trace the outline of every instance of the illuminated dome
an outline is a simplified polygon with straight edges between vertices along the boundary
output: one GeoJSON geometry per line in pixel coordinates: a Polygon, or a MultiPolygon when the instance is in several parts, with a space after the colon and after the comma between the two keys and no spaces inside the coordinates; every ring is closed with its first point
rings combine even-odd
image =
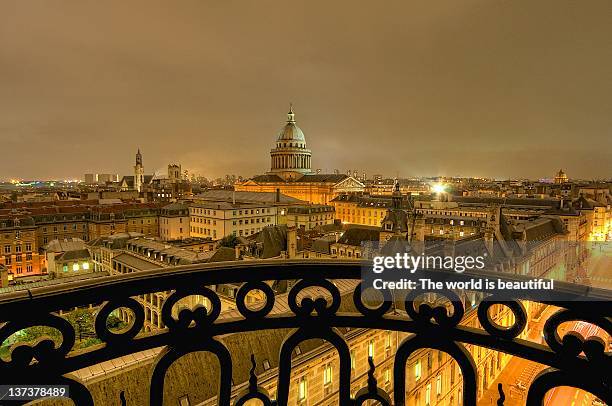
{"type": "Polygon", "coordinates": [[[276,142],[276,147],[271,150],[271,170],[267,173],[276,175],[286,180],[295,180],[302,176],[311,172],[311,151],[306,148],[306,143],[304,133],[297,125],[295,119],[295,115],[291,106],[287,115],[287,122],[278,135],[276,142]]]}
{"type": "MultiPolygon", "coordinates": [[[[305,146],[305,137],[303,132],[297,125],[295,119],[295,115],[293,111],[291,106],[287,116],[287,124],[283,127],[279,133],[277,140],[278,143],[290,143],[297,142],[297,145],[290,145],[293,146],[304,148],[305,146]]],[[[289,144],[285,145],[277,145],[278,147],[289,146],[289,144]]]]}

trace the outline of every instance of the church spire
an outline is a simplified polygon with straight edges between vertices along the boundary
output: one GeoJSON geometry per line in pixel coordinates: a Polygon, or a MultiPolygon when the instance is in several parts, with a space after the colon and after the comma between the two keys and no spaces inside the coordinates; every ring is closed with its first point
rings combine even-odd
{"type": "Polygon", "coordinates": [[[142,165],[142,155],[139,148],[138,149],[136,156],[136,164],[139,165],[139,164],[142,165]]]}
{"type": "Polygon", "coordinates": [[[392,200],[393,208],[396,209],[400,209],[402,204],[402,196],[401,194],[399,182],[397,178],[395,178],[394,183],[392,196],[392,200]]]}

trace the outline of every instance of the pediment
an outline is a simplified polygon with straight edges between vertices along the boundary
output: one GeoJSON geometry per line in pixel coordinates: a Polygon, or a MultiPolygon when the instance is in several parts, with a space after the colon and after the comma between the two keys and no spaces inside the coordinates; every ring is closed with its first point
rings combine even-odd
{"type": "Polygon", "coordinates": [[[357,190],[363,190],[365,187],[365,185],[353,177],[351,176],[352,177],[348,177],[334,185],[333,188],[339,190],[337,189],[344,190],[342,189],[357,190]]]}
{"type": "Polygon", "coordinates": [[[248,180],[240,184],[240,186],[258,186],[259,184],[253,180],[251,179],[248,180]]]}

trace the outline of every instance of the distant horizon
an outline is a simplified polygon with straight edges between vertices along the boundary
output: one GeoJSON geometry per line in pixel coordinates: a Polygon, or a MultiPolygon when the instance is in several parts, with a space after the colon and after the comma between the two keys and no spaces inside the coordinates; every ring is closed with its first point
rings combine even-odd
{"type": "MultiPolygon", "coordinates": [[[[478,179],[498,182],[509,181],[525,181],[547,183],[553,183],[554,176],[537,178],[514,177],[504,178],[498,178],[483,176],[437,175],[407,176],[389,176],[372,171],[372,175],[367,175],[367,180],[372,180],[374,175],[382,175],[383,180],[397,179],[402,180],[409,180],[413,179],[420,180],[432,180],[436,178],[469,179],[478,179]]],[[[57,182],[74,183],[76,182],[83,183],[85,173],[78,177],[54,178],[9,178],[7,179],[0,177],[0,183],[6,184],[16,180],[23,182],[57,182]]],[[[604,178],[576,178],[568,177],[568,182],[612,182],[612,177],[604,178]]],[[[204,176],[209,181],[213,181],[219,179],[224,179],[226,175],[229,176],[242,177],[244,179],[248,179],[252,177],[239,174],[225,174],[220,176],[204,176]]],[[[125,176],[133,176],[129,174],[124,175],[112,172],[93,172],[93,174],[104,174],[119,175],[119,182],[125,176]]],[[[166,178],[166,173],[153,175],[157,178],[166,178]]],[[[347,174],[347,171],[340,171],[339,174],[347,174]]],[[[145,169],[145,174],[149,174],[145,169]]],[[[195,176],[203,176],[197,174],[195,176]]],[[[358,177],[362,177],[360,173],[358,177]]]]}
{"type": "Polygon", "coordinates": [[[76,2],[61,0],[49,2],[0,1],[0,118],[0,178],[75,178],[93,172],[131,174],[137,147],[142,149],[146,172],[163,171],[168,163],[181,163],[184,168],[210,178],[236,172],[248,177],[270,170],[270,154],[291,102],[312,154],[312,167],[328,172],[342,168],[396,176],[447,175],[500,178],[544,178],[563,168],[571,178],[591,179],[612,174],[612,54],[610,49],[612,1],[568,2],[492,2],[477,0],[438,3],[395,0],[364,4],[340,0],[322,6],[316,2],[241,2],[190,2],[142,4],[135,2],[76,2]]]}

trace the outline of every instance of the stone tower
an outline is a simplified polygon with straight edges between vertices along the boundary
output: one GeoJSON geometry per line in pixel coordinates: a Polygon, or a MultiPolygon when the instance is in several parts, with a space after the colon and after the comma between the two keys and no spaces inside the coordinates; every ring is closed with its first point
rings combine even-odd
{"type": "Polygon", "coordinates": [[[144,183],[144,168],[142,162],[142,155],[139,148],[136,155],[136,163],[134,167],[134,189],[139,192],[142,192],[143,187],[144,183]]]}
{"type": "Polygon", "coordinates": [[[168,179],[170,183],[179,183],[182,179],[182,172],[181,165],[173,164],[169,164],[168,167],[168,179]]]}

